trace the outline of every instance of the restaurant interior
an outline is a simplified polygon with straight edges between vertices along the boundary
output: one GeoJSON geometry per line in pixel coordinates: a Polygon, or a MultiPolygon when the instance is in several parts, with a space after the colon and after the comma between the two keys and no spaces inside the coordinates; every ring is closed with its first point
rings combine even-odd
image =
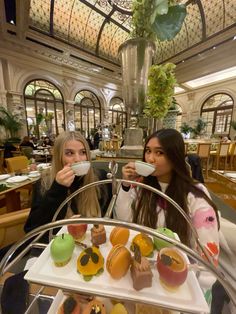
{"type": "MultiPolygon", "coordinates": [[[[133,0],[0,0],[0,192],[0,248],[10,245],[26,235],[23,228],[30,211],[33,186],[40,178],[29,171],[50,171],[50,166],[53,156],[53,143],[56,137],[65,130],[80,131],[89,143],[93,167],[112,172],[113,160],[118,166],[116,177],[121,178],[123,166],[129,161],[142,160],[143,146],[148,135],[160,128],[173,128],[181,132],[185,143],[185,152],[193,177],[206,185],[223,219],[222,229],[229,250],[222,253],[222,264],[226,269],[226,277],[233,287],[236,296],[236,277],[232,275],[232,270],[235,265],[236,246],[233,240],[236,221],[236,25],[236,0],[189,0],[173,1],[185,5],[187,13],[179,32],[173,39],[162,41],[157,38],[147,71],[152,64],[161,65],[172,62],[175,66],[173,71],[176,80],[170,105],[164,116],[157,118],[144,115],[142,106],[127,97],[136,84],[136,77],[131,77],[132,83],[124,82],[126,71],[136,72],[133,61],[128,70],[124,66],[120,48],[132,37],[133,0]],[[6,183],[14,175],[26,176],[31,181],[14,181],[14,186],[6,183]],[[29,137],[34,148],[19,145],[24,137],[29,137]],[[11,143],[15,148],[10,150],[11,155],[6,155],[6,143],[11,143]],[[10,128],[13,122],[17,129],[10,128]],[[45,144],[45,138],[51,141],[45,144]]],[[[45,298],[37,299],[27,313],[47,313],[59,287],[42,289],[45,298]]],[[[149,313],[185,313],[183,305],[173,303],[168,312],[148,308],[149,313]]],[[[14,268],[1,275],[0,282],[1,290],[5,280],[14,273],[14,268]]],[[[226,306],[222,313],[236,313],[236,304],[230,308],[226,306]]],[[[37,283],[31,289],[31,295],[40,295],[42,290],[37,290],[37,283]]],[[[200,313],[197,309],[186,308],[186,313],[200,313]]],[[[129,314],[147,313],[136,308],[136,312],[131,309],[129,314]]],[[[145,102],[147,99],[148,80],[146,77],[145,102]]],[[[144,297],[140,301],[151,304],[144,297]]],[[[161,308],[169,307],[161,303],[161,308]]],[[[49,313],[57,313],[55,309],[49,313]]],[[[97,295],[103,296],[98,290],[97,295]]]]}

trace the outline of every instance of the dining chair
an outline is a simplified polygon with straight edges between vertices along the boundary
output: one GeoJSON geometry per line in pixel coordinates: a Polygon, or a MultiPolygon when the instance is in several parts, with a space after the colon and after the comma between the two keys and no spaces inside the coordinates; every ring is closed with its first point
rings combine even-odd
{"type": "Polygon", "coordinates": [[[6,172],[4,166],[4,149],[0,149],[0,173],[5,173],[6,172]]]}
{"type": "Polygon", "coordinates": [[[26,221],[29,214],[30,210],[29,208],[18,211],[4,214],[3,213],[0,217],[0,246],[1,248],[13,243],[14,243],[19,240],[19,239],[25,235],[24,229],[24,225],[26,221]]]}
{"type": "Polygon", "coordinates": [[[220,162],[223,158],[224,162],[224,165],[223,170],[226,170],[227,164],[227,160],[229,151],[230,143],[220,143],[218,146],[217,151],[213,153],[211,153],[211,156],[213,156],[213,168],[217,170],[218,170],[220,166],[220,162]]]}
{"type": "Polygon", "coordinates": [[[236,166],[234,169],[234,165],[236,158],[236,142],[232,142],[230,145],[229,150],[229,158],[230,170],[236,170],[236,166]]]}
{"type": "MultiPolygon", "coordinates": [[[[209,164],[210,159],[211,143],[198,143],[197,151],[197,155],[198,155],[202,164],[202,161],[205,161],[205,168],[206,178],[208,178],[209,164]]],[[[203,167],[202,168],[203,170],[203,167]]]]}
{"type": "Polygon", "coordinates": [[[25,156],[29,159],[31,159],[33,156],[33,148],[29,146],[21,146],[21,147],[20,149],[24,156],[25,156]]]}
{"type": "Polygon", "coordinates": [[[23,170],[27,169],[29,162],[28,163],[28,158],[25,156],[18,156],[16,157],[7,158],[5,159],[6,163],[7,171],[9,173],[21,172],[23,170]]]}

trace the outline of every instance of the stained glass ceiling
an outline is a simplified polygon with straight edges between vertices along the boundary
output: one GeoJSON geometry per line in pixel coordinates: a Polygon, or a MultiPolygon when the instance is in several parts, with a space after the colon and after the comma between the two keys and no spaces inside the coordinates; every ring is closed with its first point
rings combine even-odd
{"type": "MultiPolygon", "coordinates": [[[[30,19],[29,25],[31,29],[35,30],[89,52],[99,57],[113,62],[118,63],[118,48],[125,40],[129,38],[131,17],[131,0],[31,0],[29,13],[30,19]]],[[[157,42],[157,62],[162,62],[204,42],[236,26],[236,0],[185,0],[178,2],[186,3],[188,15],[180,32],[173,41],[157,42]]]]}

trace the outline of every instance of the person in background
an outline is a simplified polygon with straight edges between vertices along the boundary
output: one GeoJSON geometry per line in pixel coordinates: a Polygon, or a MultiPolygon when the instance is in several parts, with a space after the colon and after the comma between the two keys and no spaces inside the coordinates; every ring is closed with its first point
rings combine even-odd
{"type": "Polygon", "coordinates": [[[42,146],[45,147],[49,146],[53,146],[53,142],[51,140],[48,136],[46,136],[43,141],[42,146]]]}
{"type": "MultiPolygon", "coordinates": [[[[101,170],[95,172],[91,165],[87,174],[83,176],[76,176],[70,166],[74,163],[87,160],[91,162],[90,154],[90,150],[86,139],[78,132],[65,131],[59,135],[56,139],[53,149],[54,150],[51,170],[49,176],[46,172],[42,176],[40,181],[34,186],[31,210],[28,218],[24,227],[26,233],[37,227],[47,223],[51,222],[54,215],[58,207],[66,198],[70,194],[77,190],[81,187],[95,181],[101,180],[106,178],[106,172],[101,170]]],[[[82,192],[72,199],[71,203],[63,207],[57,218],[58,219],[68,218],[74,215],[79,214],[85,217],[100,217],[104,215],[107,209],[111,196],[111,188],[107,185],[101,185],[97,187],[93,187],[82,192]]]]}
{"type": "Polygon", "coordinates": [[[101,137],[102,134],[100,133],[102,133],[100,128],[95,132],[94,137],[94,149],[98,149],[99,147],[99,143],[101,139],[102,135],[101,137]]]}
{"type": "Polygon", "coordinates": [[[25,147],[32,147],[34,150],[35,148],[34,144],[30,141],[30,140],[29,136],[25,136],[19,146],[22,147],[22,146],[25,147]]]}
{"type": "MultiPolygon", "coordinates": [[[[149,177],[141,177],[136,173],[134,163],[130,162],[122,168],[123,179],[132,180],[138,180],[163,192],[175,201],[191,218],[193,225],[196,229],[200,240],[212,256],[216,265],[219,253],[219,220],[217,210],[215,205],[212,201],[208,192],[204,185],[196,181],[191,177],[185,161],[185,155],[184,142],[180,133],[173,129],[163,129],[154,133],[147,138],[144,146],[143,161],[154,165],[156,169],[149,177]]],[[[123,183],[118,196],[114,216],[121,220],[132,221],[153,228],[162,227],[166,227],[177,233],[183,243],[197,250],[195,239],[191,237],[191,231],[189,225],[177,209],[172,205],[159,196],[145,189],[139,189],[136,187],[123,183]]]]}

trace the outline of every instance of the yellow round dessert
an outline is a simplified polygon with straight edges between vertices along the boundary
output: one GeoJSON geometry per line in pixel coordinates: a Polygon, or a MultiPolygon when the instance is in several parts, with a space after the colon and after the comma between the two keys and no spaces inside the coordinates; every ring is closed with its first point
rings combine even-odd
{"type": "Polygon", "coordinates": [[[124,305],[120,303],[116,303],[118,304],[115,304],[110,313],[111,314],[128,314],[128,312],[124,306],[124,305]]]}
{"type": "Polygon", "coordinates": [[[151,238],[145,234],[141,233],[139,233],[133,238],[131,246],[131,250],[134,251],[134,242],[140,249],[141,255],[147,257],[151,257],[153,254],[154,246],[153,242],[151,238]]]}
{"type": "Polygon", "coordinates": [[[97,275],[103,272],[104,268],[104,259],[98,247],[93,246],[88,248],[87,248],[82,251],[77,260],[77,271],[83,276],[85,281],[91,280],[94,275],[97,275]]]}

